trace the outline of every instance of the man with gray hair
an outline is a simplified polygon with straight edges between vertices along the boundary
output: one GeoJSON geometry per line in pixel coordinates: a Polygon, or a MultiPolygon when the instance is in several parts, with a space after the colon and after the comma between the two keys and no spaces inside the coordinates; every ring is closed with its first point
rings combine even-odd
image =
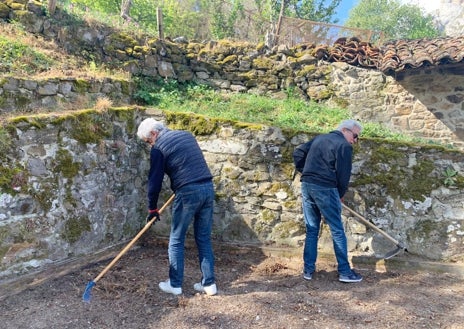
{"type": "Polygon", "coordinates": [[[159,283],[159,287],[162,291],[176,295],[181,294],[184,274],[184,246],[186,234],[189,226],[193,221],[194,236],[197,247],[202,278],[200,282],[194,285],[195,290],[214,296],[217,292],[214,273],[214,259],[211,240],[211,235],[213,219],[214,191],[211,174],[201,150],[194,136],[187,131],[171,130],[162,123],[151,118],[147,118],[138,126],[137,137],[151,145],[150,156],[150,169],[148,177],[148,211],[147,222],[155,217],[159,220],[157,204],[162,185],[163,178],[165,173],[169,176],[172,190],[175,194],[172,210],[172,219],[168,250],[169,260],[169,280],[159,283]]]}
{"type": "Polygon", "coordinates": [[[354,120],[345,120],[339,124],[337,130],[316,137],[310,141],[297,147],[293,154],[296,169],[301,173],[301,182],[303,210],[306,228],[306,236],[303,254],[304,266],[304,279],[311,280],[314,272],[317,255],[317,247],[322,215],[329,226],[331,232],[335,254],[338,266],[339,282],[360,282],[363,277],[351,269],[348,258],[347,241],[341,216],[342,206],[342,199],[347,190],[351,174],[353,144],[357,142],[362,129],[360,123],[354,120]]]}

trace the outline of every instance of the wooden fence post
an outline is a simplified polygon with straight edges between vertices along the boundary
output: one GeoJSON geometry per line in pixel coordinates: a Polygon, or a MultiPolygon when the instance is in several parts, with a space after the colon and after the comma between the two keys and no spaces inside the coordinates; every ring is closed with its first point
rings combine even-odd
{"type": "Polygon", "coordinates": [[[53,15],[55,12],[56,8],[57,0],[49,0],[48,3],[48,11],[50,15],[53,15]]]}
{"type": "Polygon", "coordinates": [[[163,24],[162,9],[159,7],[157,7],[157,15],[158,33],[159,39],[164,40],[163,24]]]}

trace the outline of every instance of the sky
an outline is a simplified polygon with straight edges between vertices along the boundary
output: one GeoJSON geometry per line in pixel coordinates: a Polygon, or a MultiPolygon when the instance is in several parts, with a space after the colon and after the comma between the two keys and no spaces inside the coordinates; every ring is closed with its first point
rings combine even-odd
{"type": "MultiPolygon", "coordinates": [[[[358,4],[359,0],[342,0],[340,4],[337,8],[337,14],[334,16],[339,19],[338,25],[343,25],[347,18],[349,14],[349,10],[354,7],[358,4]]],[[[441,5],[439,0],[426,1],[422,0],[400,0],[401,3],[408,4],[414,4],[424,8],[428,13],[436,9],[441,5]]]]}
{"type": "Polygon", "coordinates": [[[349,10],[353,7],[358,3],[358,0],[342,0],[337,8],[337,14],[334,16],[340,20],[337,24],[338,25],[344,25],[345,22],[348,17],[349,13],[349,10]]]}

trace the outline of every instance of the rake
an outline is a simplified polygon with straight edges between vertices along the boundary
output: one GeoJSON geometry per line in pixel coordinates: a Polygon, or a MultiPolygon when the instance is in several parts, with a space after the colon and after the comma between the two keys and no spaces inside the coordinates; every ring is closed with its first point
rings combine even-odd
{"type": "Polygon", "coordinates": [[[344,204],[342,202],[342,206],[351,213],[357,217],[361,222],[375,230],[377,232],[381,234],[390,241],[396,245],[396,249],[393,250],[387,253],[383,258],[384,259],[389,259],[395,256],[401,252],[402,251],[408,252],[406,251],[408,251],[405,246],[398,241],[392,237],[390,235],[373,224],[361,215],[355,211],[344,204]]]}
{"type": "MultiPolygon", "coordinates": [[[[97,281],[103,277],[106,273],[133,245],[149,228],[156,220],[156,216],[153,219],[146,223],[144,227],[140,231],[119,253],[99,274],[98,276],[88,283],[83,294],[82,299],[85,302],[90,302],[91,298],[91,292],[92,288],[96,285],[97,281]]],[[[174,199],[175,195],[173,194],[165,203],[160,209],[159,211],[160,215],[164,210],[174,199]]]]}

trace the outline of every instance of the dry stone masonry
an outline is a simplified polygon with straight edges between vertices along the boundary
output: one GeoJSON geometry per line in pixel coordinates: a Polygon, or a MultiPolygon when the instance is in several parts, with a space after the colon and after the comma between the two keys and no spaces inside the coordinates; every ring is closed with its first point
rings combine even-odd
{"type": "MultiPolygon", "coordinates": [[[[104,249],[130,239],[141,227],[146,211],[146,178],[149,166],[147,145],[136,140],[135,131],[139,122],[148,116],[165,121],[170,128],[201,131],[197,138],[213,174],[216,193],[213,236],[216,241],[250,243],[280,247],[301,247],[305,231],[302,217],[299,176],[295,176],[291,156],[294,147],[312,137],[298,132],[284,132],[276,128],[256,125],[248,127],[230,122],[140,108],[128,108],[103,111],[82,111],[67,115],[32,115],[12,119],[1,133],[2,138],[0,196],[0,278],[8,278],[38,270],[71,259],[83,259],[104,249]]],[[[363,139],[356,148],[351,188],[345,199],[346,203],[408,246],[410,253],[436,260],[462,260],[464,249],[464,176],[464,158],[462,152],[390,143],[363,139]]],[[[393,248],[392,244],[345,213],[350,250],[361,255],[380,256],[393,248]]],[[[170,215],[168,210],[153,231],[159,236],[169,236],[170,215]]],[[[325,228],[320,248],[331,251],[330,235],[325,228]]],[[[166,180],[162,199],[166,200],[171,193],[166,180]]]]}
{"type": "MultiPolygon", "coordinates": [[[[352,65],[342,62],[328,62],[324,60],[331,47],[325,46],[322,54],[319,47],[309,44],[298,45],[293,48],[281,46],[270,49],[263,44],[234,43],[226,40],[202,42],[176,42],[148,37],[137,37],[103,26],[76,24],[66,12],[58,8],[53,17],[47,16],[41,3],[18,0],[14,2],[0,0],[0,18],[7,20],[17,20],[29,31],[57,41],[70,54],[82,54],[81,48],[91,55],[88,60],[126,70],[132,75],[176,80],[180,82],[194,81],[228,92],[242,92],[277,95],[293,87],[305,98],[317,102],[324,102],[346,108],[357,118],[381,123],[389,128],[429,140],[436,143],[445,143],[464,151],[464,65],[461,51],[454,49],[455,57],[445,56],[446,50],[429,53],[432,63],[435,55],[447,58],[448,64],[426,66],[411,54],[417,68],[390,75],[386,75],[375,69],[352,65]]],[[[79,94],[94,100],[99,97],[110,97],[115,105],[132,101],[130,83],[120,81],[88,81],[96,89],[79,88],[85,82],[54,79],[44,82],[47,86],[39,91],[33,82],[8,78],[0,80],[0,112],[29,109],[36,105],[43,106],[69,102],[79,94]]],[[[439,45],[454,45],[453,39],[447,39],[439,45]]],[[[462,37],[456,37],[457,44],[462,45],[462,37]]]]}
{"type": "MultiPolygon", "coordinates": [[[[128,106],[101,111],[90,110],[35,115],[28,113],[37,108],[68,109],[80,96],[94,102],[98,97],[109,97],[118,104],[132,104],[132,86],[128,81],[57,78],[37,81],[4,76],[0,81],[0,114],[12,116],[0,130],[0,279],[16,277],[74,259],[83,259],[104,249],[125,242],[139,230],[146,211],[145,189],[148,166],[148,149],[135,138],[136,127],[143,118],[150,116],[163,120],[172,128],[194,131],[213,173],[216,192],[214,238],[219,241],[300,247],[304,237],[298,176],[294,176],[291,154],[295,146],[313,137],[299,132],[285,132],[273,127],[253,126],[128,106]]],[[[347,108],[359,120],[379,122],[393,129],[453,145],[456,151],[364,139],[356,148],[351,186],[345,202],[406,245],[411,253],[438,261],[462,261],[464,253],[464,118],[463,68],[459,65],[417,70],[399,77],[387,76],[378,71],[340,63],[329,63],[320,59],[314,47],[303,45],[290,49],[286,47],[268,49],[263,45],[240,44],[224,41],[178,43],[153,39],[140,40],[108,28],[68,24],[69,17],[58,9],[53,17],[47,16],[40,2],[0,0],[0,18],[7,20],[18,20],[30,32],[54,39],[71,54],[85,48],[98,63],[110,63],[128,70],[131,74],[204,83],[224,91],[278,95],[293,87],[305,98],[347,108]]],[[[345,214],[350,250],[361,255],[378,256],[393,248],[389,242],[345,214]]],[[[169,229],[169,210],[153,230],[160,236],[167,236],[169,229]]],[[[332,250],[329,234],[324,227],[321,249],[332,250]]],[[[171,194],[165,181],[164,200],[171,194]]]]}

